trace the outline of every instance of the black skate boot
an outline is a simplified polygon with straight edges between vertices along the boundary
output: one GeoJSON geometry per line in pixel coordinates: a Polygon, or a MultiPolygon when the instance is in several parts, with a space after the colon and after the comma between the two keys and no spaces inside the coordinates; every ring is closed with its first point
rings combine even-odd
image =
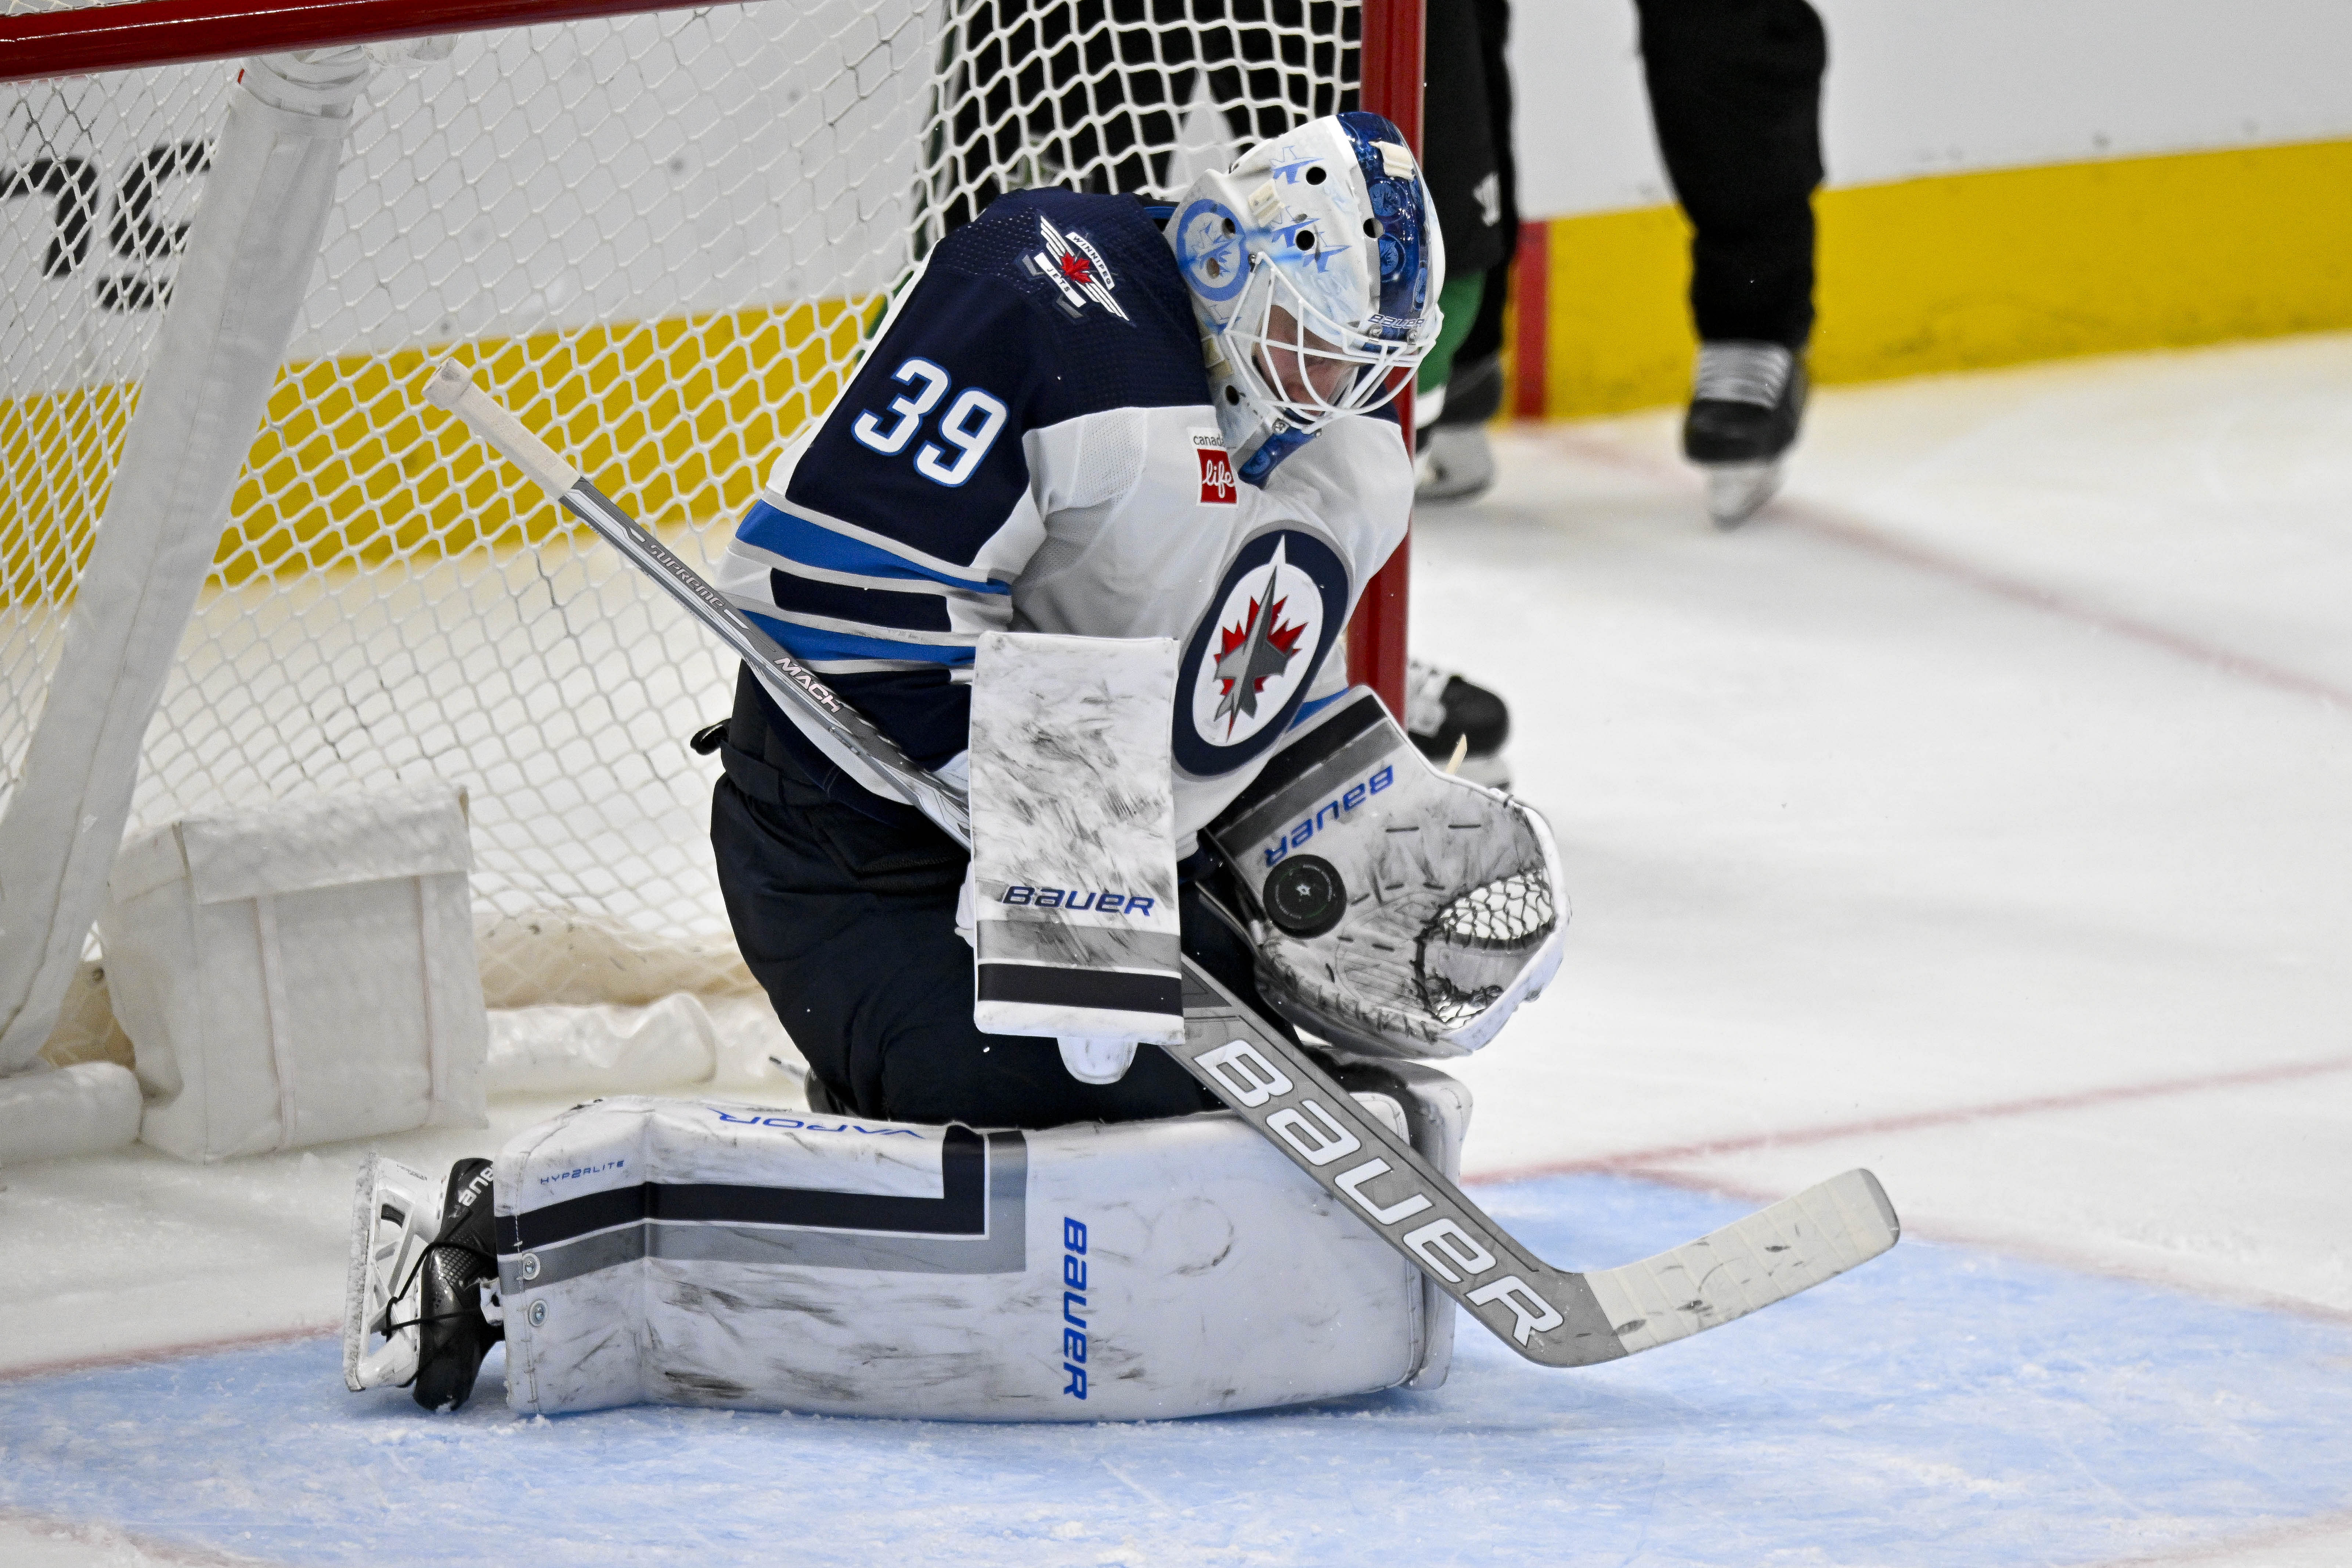
{"type": "Polygon", "coordinates": [[[1797,353],[1777,342],[1724,342],[1703,343],[1683,437],[1685,456],[1707,474],[1709,513],[1718,527],[1733,528],[1756,511],[1779,488],[1782,460],[1798,436],[1808,389],[1806,369],[1797,353]]]}
{"type": "Polygon", "coordinates": [[[467,1403],[489,1347],[503,1338],[502,1325],[491,1322],[482,1309],[480,1285],[497,1276],[490,1160],[472,1158],[457,1162],[447,1178],[440,1228],[423,1256],[416,1298],[419,1336],[417,1370],[413,1390],[416,1404],[431,1411],[456,1410],[467,1403]]]}
{"type": "Polygon", "coordinates": [[[1408,660],[1406,729],[1414,747],[1440,769],[1489,787],[1501,789],[1508,787],[1510,771],[1502,752],[1509,735],[1509,710],[1502,698],[1453,672],[1418,660],[1408,660]]]}

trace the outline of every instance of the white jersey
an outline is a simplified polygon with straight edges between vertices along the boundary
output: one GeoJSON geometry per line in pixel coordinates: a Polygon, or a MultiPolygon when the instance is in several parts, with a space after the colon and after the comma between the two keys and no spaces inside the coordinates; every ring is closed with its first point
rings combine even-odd
{"type": "MultiPolygon", "coordinates": [[[[738,532],[719,574],[721,591],[927,766],[945,765],[965,748],[972,645],[985,629],[1176,639],[1181,649],[1173,726],[1179,849],[1247,784],[1284,730],[1345,686],[1335,650],[1360,589],[1404,537],[1413,476],[1394,424],[1375,416],[1339,418],[1255,486],[1238,481],[1213,412],[1191,302],[1160,230],[1134,199],[1035,190],[1005,197],[938,247],[832,412],[784,454],[738,532]]],[[[856,789],[835,774],[827,785],[837,796],[856,789]]]]}

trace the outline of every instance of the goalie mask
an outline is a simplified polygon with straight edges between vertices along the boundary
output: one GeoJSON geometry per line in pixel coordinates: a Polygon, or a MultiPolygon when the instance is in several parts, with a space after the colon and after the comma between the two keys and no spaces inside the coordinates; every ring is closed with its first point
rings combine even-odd
{"type": "Polygon", "coordinates": [[[1353,111],[1308,122],[1244,153],[1230,173],[1203,174],[1180,199],[1167,231],[1203,331],[1212,394],[1223,434],[1243,479],[1260,484],[1278,462],[1337,415],[1377,410],[1402,390],[1438,336],[1444,262],[1442,240],[1421,171],[1395,126],[1380,115],[1353,111]]]}
{"type": "Polygon", "coordinates": [[[1537,994],[1557,971],[1568,913],[1552,839],[1542,819],[1520,802],[1431,768],[1370,690],[1361,689],[1293,734],[1248,789],[1206,832],[1242,889],[1261,994],[1289,1021],[1353,1054],[1424,1059],[1464,1055],[1489,1042],[1520,1002],[1537,994]]]}

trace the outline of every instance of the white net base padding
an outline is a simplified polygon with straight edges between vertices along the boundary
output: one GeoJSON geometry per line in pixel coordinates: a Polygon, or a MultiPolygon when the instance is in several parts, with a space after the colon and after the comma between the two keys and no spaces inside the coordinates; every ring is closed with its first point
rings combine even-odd
{"type": "MultiPolygon", "coordinates": [[[[131,824],[276,799],[444,781],[469,791],[485,992],[494,1004],[645,1000],[670,990],[745,994],[705,838],[715,763],[690,753],[687,736],[729,709],[732,668],[702,630],[414,392],[430,359],[455,347],[484,384],[691,562],[712,561],[783,444],[832,405],[887,297],[932,241],[1002,191],[1043,182],[1165,195],[1249,139],[1353,102],[1356,5],[1284,0],[772,0],[768,3],[460,36],[447,58],[383,62],[361,90],[317,264],[141,757],[131,824]]],[[[235,65],[214,63],[0,88],[0,811],[12,805],[185,240],[205,187],[235,65]]]]}
{"type": "Polygon", "coordinates": [[[139,1134],[142,1105],[140,1085],[127,1067],[110,1061],[86,1061],[67,1067],[29,1072],[0,1079],[0,1154],[7,1164],[102,1152],[127,1145],[139,1134]]]}

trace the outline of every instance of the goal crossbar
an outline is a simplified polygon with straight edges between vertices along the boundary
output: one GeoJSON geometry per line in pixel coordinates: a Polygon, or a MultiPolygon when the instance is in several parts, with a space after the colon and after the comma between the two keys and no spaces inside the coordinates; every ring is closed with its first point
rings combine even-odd
{"type": "Polygon", "coordinates": [[[698,7],[698,0],[320,0],[242,5],[217,0],[131,0],[123,4],[0,17],[0,84],[475,31],[698,7]]]}

